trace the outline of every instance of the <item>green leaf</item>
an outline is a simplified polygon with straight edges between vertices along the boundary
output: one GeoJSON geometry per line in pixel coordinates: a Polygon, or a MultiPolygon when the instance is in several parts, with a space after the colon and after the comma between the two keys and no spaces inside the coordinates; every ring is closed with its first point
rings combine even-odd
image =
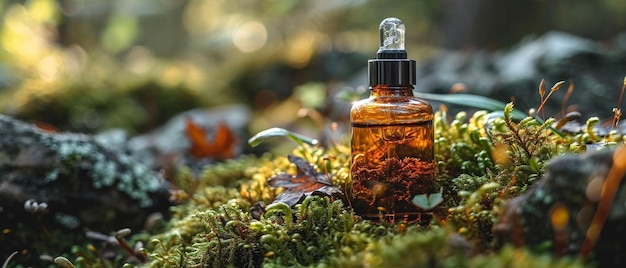
{"type": "Polygon", "coordinates": [[[249,146],[256,147],[261,143],[271,138],[276,137],[285,137],[289,138],[294,141],[299,145],[301,145],[305,143],[310,145],[314,145],[318,144],[318,140],[313,138],[308,137],[297,133],[292,132],[282,128],[275,127],[260,132],[255,135],[248,140],[249,146]]]}
{"type": "MultiPolygon", "coordinates": [[[[467,107],[475,108],[490,111],[503,111],[506,105],[505,103],[489,98],[477,95],[467,94],[435,94],[429,93],[413,92],[416,97],[428,100],[436,101],[467,107]]],[[[528,116],[528,115],[521,111],[514,108],[511,113],[511,117],[515,120],[520,120],[528,116]]]]}
{"type": "Polygon", "coordinates": [[[442,193],[435,193],[427,195],[425,194],[416,195],[412,200],[413,204],[425,210],[430,210],[437,206],[438,205],[443,202],[443,198],[442,193]]]}

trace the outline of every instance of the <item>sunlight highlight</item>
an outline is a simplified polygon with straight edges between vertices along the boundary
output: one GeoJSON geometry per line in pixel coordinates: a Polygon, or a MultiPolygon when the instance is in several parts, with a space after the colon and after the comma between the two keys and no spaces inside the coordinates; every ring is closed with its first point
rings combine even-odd
{"type": "Polygon", "coordinates": [[[264,47],[267,41],[267,31],[265,25],[260,22],[256,21],[251,21],[246,23],[245,23],[238,27],[233,34],[232,39],[234,44],[240,51],[248,53],[257,51],[264,47]]]}

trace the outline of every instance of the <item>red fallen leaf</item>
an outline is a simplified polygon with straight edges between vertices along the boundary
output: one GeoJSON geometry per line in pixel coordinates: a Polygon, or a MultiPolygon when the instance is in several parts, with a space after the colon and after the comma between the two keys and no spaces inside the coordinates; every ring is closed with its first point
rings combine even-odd
{"type": "Polygon", "coordinates": [[[234,157],[235,153],[235,149],[236,137],[224,122],[219,123],[215,132],[213,141],[209,141],[206,132],[201,127],[197,125],[188,117],[186,124],[186,134],[191,143],[190,153],[197,158],[212,158],[218,160],[222,160],[234,157]]]}
{"type": "Polygon", "coordinates": [[[329,196],[342,193],[340,189],[332,185],[329,175],[318,173],[305,159],[295,156],[288,155],[288,160],[296,165],[297,169],[297,174],[295,175],[284,173],[279,174],[269,180],[268,184],[273,187],[282,187],[287,189],[285,191],[275,198],[274,203],[278,202],[282,202],[292,207],[306,197],[314,193],[321,193],[329,196]]]}
{"type": "Polygon", "coordinates": [[[45,132],[52,133],[59,133],[60,131],[58,128],[50,124],[38,121],[32,123],[39,129],[45,132]]]}

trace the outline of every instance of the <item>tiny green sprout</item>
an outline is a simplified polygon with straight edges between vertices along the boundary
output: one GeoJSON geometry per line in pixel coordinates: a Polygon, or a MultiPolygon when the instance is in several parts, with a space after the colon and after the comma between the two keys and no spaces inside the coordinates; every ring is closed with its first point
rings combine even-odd
{"type": "Polygon", "coordinates": [[[260,132],[255,135],[248,140],[248,143],[253,147],[257,146],[268,139],[274,137],[287,137],[294,141],[299,145],[307,144],[312,145],[317,145],[319,140],[312,138],[296,133],[292,132],[282,128],[275,127],[260,132]]]}
{"type": "Polygon", "coordinates": [[[54,258],[54,263],[62,267],[67,268],[75,268],[75,267],[72,262],[67,259],[67,258],[61,256],[54,258]]]}
{"type": "Polygon", "coordinates": [[[278,212],[282,212],[284,214],[284,218],[285,226],[289,229],[291,228],[293,221],[292,211],[290,206],[286,204],[281,202],[276,202],[278,203],[273,203],[267,206],[265,214],[264,213],[263,218],[267,219],[268,217],[272,216],[278,212]]]}
{"type": "Polygon", "coordinates": [[[437,193],[425,194],[422,194],[414,196],[412,200],[413,204],[422,209],[426,210],[430,210],[437,206],[438,205],[443,202],[443,197],[441,192],[437,193]]]}

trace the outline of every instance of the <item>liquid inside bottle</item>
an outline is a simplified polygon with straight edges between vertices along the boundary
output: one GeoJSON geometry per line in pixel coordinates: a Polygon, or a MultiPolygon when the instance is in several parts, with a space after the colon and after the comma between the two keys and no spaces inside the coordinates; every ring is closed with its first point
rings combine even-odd
{"type": "Polygon", "coordinates": [[[430,216],[412,203],[413,196],[420,194],[429,194],[437,191],[434,187],[435,180],[433,145],[433,129],[432,120],[425,121],[390,125],[372,125],[352,123],[352,164],[351,168],[352,180],[352,198],[351,203],[355,212],[365,219],[376,220],[382,219],[390,221],[425,222],[430,221],[430,216]]]}

